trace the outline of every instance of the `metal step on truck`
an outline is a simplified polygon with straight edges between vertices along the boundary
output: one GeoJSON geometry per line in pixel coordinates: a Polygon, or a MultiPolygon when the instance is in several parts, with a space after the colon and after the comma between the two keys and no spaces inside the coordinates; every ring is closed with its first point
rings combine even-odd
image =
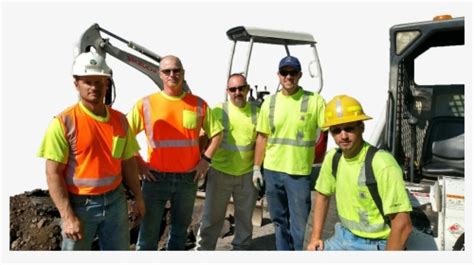
{"type": "MultiPolygon", "coordinates": [[[[453,18],[449,15],[442,15],[428,21],[396,25],[390,29],[390,56],[389,89],[385,116],[372,135],[371,142],[377,146],[392,153],[404,170],[406,185],[413,208],[411,215],[414,230],[407,242],[407,250],[464,250],[465,217],[464,209],[465,205],[464,136],[465,127],[464,116],[464,84],[459,84],[452,80],[440,84],[426,83],[417,79],[425,55],[430,52],[435,58],[439,54],[447,54],[449,59],[459,47],[464,47],[464,17],[453,18]]],[[[463,65],[456,61],[452,62],[443,61],[441,57],[424,69],[432,77],[440,73],[431,70],[445,69],[445,74],[462,72],[463,65]]]]}

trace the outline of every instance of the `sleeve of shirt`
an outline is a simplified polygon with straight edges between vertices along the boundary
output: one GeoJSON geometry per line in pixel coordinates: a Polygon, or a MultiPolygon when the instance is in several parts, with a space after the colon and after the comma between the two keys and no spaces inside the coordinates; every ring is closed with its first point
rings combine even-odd
{"type": "Polygon", "coordinates": [[[326,128],[322,128],[322,126],[324,123],[324,118],[325,106],[326,104],[324,98],[318,94],[316,94],[317,104],[317,112],[318,118],[317,123],[319,128],[320,128],[324,131],[328,129],[326,128]]]}
{"type": "Polygon", "coordinates": [[[332,150],[331,150],[325,155],[318,178],[316,182],[315,189],[319,192],[325,195],[329,196],[335,193],[336,189],[336,179],[332,174],[332,160],[336,150],[334,149],[332,150]]]}
{"type": "Polygon", "coordinates": [[[58,118],[54,118],[52,122],[51,122],[43,139],[39,150],[37,156],[64,164],[66,165],[69,154],[69,144],[66,140],[64,130],[58,118]]]}
{"type": "Polygon", "coordinates": [[[124,151],[122,157],[123,160],[126,160],[132,157],[135,153],[139,151],[140,149],[139,145],[136,139],[134,133],[133,135],[132,130],[128,129],[130,130],[127,130],[126,141],[125,148],[124,146],[124,151]]]}
{"type": "Polygon", "coordinates": [[[412,210],[411,204],[404,184],[402,170],[391,154],[383,151],[378,151],[373,161],[374,173],[377,179],[377,185],[380,196],[382,199],[383,208],[385,214],[390,214],[400,212],[408,212],[412,210]]]}
{"type": "Polygon", "coordinates": [[[137,135],[139,133],[144,130],[144,124],[142,114],[142,100],[139,100],[133,107],[131,111],[127,114],[127,118],[130,128],[130,130],[133,136],[137,135]]]}
{"type": "Polygon", "coordinates": [[[213,112],[210,107],[209,108],[207,104],[205,105],[206,109],[206,113],[204,118],[203,127],[203,128],[207,135],[211,138],[223,130],[222,124],[215,118],[213,112]]]}
{"type": "Polygon", "coordinates": [[[223,108],[222,104],[218,104],[213,108],[211,110],[213,117],[216,121],[217,122],[219,122],[223,128],[222,121],[223,112],[223,108]]]}
{"type": "Polygon", "coordinates": [[[261,108],[260,107],[256,107],[256,114],[258,119],[259,114],[261,110],[261,108]]]}
{"type": "Polygon", "coordinates": [[[271,130],[269,122],[269,103],[270,99],[268,98],[262,105],[258,116],[256,130],[258,132],[268,135],[271,133],[271,130]]]}

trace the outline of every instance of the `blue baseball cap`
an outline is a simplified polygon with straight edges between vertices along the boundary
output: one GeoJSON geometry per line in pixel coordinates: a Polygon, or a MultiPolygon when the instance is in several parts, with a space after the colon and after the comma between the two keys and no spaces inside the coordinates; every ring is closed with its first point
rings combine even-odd
{"type": "Polygon", "coordinates": [[[282,58],[279,64],[279,69],[283,68],[284,67],[290,67],[300,72],[301,70],[301,65],[299,61],[296,57],[291,56],[287,56],[283,58],[282,58]]]}

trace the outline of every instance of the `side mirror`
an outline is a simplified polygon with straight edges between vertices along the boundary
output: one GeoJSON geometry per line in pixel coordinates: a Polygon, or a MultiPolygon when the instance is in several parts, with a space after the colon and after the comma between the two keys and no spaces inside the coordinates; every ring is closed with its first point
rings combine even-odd
{"type": "Polygon", "coordinates": [[[313,60],[309,63],[308,68],[308,70],[311,78],[316,78],[321,76],[321,74],[319,70],[318,69],[317,61],[313,60]]]}
{"type": "Polygon", "coordinates": [[[319,61],[315,60],[313,60],[309,63],[308,68],[309,74],[312,79],[316,79],[318,90],[317,88],[316,92],[321,93],[323,86],[322,70],[320,66],[319,61]]]}

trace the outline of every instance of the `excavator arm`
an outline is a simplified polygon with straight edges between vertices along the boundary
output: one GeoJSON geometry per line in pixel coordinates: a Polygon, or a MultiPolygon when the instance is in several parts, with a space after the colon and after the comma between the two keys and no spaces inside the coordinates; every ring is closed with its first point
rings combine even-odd
{"type": "MultiPolygon", "coordinates": [[[[105,57],[108,54],[116,58],[126,64],[138,70],[147,76],[162,90],[163,88],[163,83],[159,76],[159,64],[161,60],[161,57],[148,49],[136,43],[124,39],[101,27],[97,24],[93,24],[82,34],[79,41],[77,54],[90,51],[92,47],[100,54],[105,57]],[[101,36],[101,32],[126,44],[130,48],[151,59],[153,63],[140,57],[120,49],[110,43],[108,38],[104,38],[101,36]]],[[[183,85],[183,90],[187,92],[191,92],[186,82],[183,85]]]]}

